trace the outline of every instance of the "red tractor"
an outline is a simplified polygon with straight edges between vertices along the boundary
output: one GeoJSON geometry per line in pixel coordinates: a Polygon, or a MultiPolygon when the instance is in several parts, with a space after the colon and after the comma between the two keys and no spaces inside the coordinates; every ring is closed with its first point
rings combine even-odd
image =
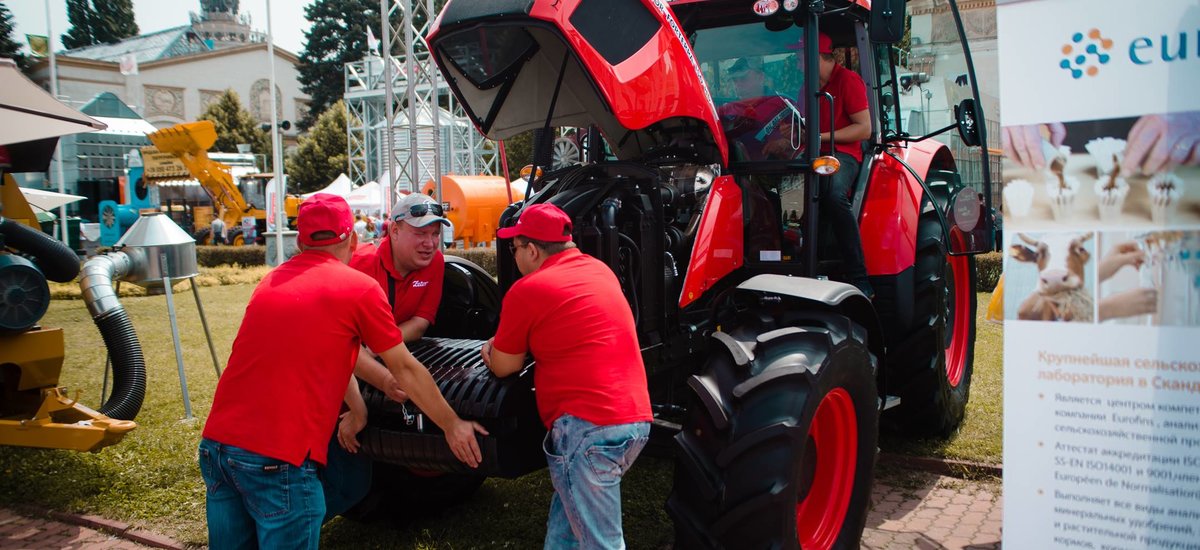
{"type": "MultiPolygon", "coordinates": [[[[480,132],[494,139],[563,127],[592,128],[591,140],[603,140],[605,155],[540,176],[527,200],[510,206],[499,225],[515,224],[525,205],[550,202],[572,215],[578,247],[612,266],[635,315],[656,414],[652,438],[677,458],[674,487],[667,503],[679,548],[857,548],[867,516],[880,420],[908,433],[946,435],[958,428],[968,398],[975,336],[975,254],[991,250],[995,236],[988,175],[964,184],[950,148],[931,137],[953,129],[987,161],[975,81],[954,2],[950,0],[962,62],[953,119],[939,132],[917,136],[904,133],[899,99],[904,69],[897,66],[896,45],[905,35],[905,3],[898,0],[703,0],[449,0],[428,37],[431,53],[480,132]],[[874,126],[855,185],[854,203],[875,298],[871,301],[849,283],[819,210],[820,181],[838,167],[818,149],[820,118],[831,115],[819,100],[818,33],[830,36],[841,63],[863,76],[874,126]],[[768,78],[755,97],[739,97],[729,76],[740,62],[759,68],[768,78]],[[785,155],[766,155],[763,143],[774,138],[791,147],[785,155]]],[[[545,432],[535,414],[528,371],[499,381],[478,361],[479,340],[494,332],[501,295],[519,276],[507,247],[499,243],[499,287],[476,266],[449,258],[443,306],[431,336],[413,347],[460,415],[481,421],[493,434],[482,439],[486,460],[479,472],[469,472],[453,458],[440,435],[416,415],[370,391],[371,421],[362,438],[368,455],[377,460],[376,487],[381,495],[411,494],[411,502],[429,505],[425,491],[454,500],[477,488],[484,475],[514,477],[545,466],[538,442],[545,432]]]]}

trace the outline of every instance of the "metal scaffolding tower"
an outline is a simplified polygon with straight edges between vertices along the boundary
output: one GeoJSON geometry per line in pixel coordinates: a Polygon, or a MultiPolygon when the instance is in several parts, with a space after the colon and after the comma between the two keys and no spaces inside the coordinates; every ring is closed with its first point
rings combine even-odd
{"type": "Polygon", "coordinates": [[[351,179],[357,184],[384,179],[378,182],[394,196],[394,192],[419,190],[425,182],[434,181],[440,198],[440,175],[451,173],[496,175],[500,172],[497,146],[477,132],[441,77],[425,39],[436,13],[433,0],[381,0],[388,12],[382,21],[399,21],[382,32],[384,57],[371,53],[362,60],[345,65],[345,102],[349,113],[348,134],[351,179]],[[389,74],[394,98],[389,112],[387,97],[389,74]],[[390,147],[386,130],[390,117],[392,121],[390,147]],[[389,147],[392,171],[387,173],[389,147]],[[385,58],[390,59],[391,67],[385,67],[385,58]]]}

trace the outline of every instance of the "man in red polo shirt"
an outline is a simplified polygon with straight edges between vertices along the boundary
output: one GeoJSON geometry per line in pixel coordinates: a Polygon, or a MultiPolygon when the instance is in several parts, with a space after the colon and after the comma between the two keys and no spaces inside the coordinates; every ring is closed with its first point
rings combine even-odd
{"type": "MultiPolygon", "coordinates": [[[[438,246],[444,224],[449,224],[440,205],[429,196],[419,193],[412,193],[400,198],[393,207],[385,238],[374,244],[363,244],[357,248],[350,262],[351,267],[373,278],[385,293],[392,311],[392,319],[400,329],[406,342],[418,341],[435,320],[441,297],[444,277],[444,257],[438,246]]],[[[368,494],[373,476],[373,465],[371,460],[352,456],[331,439],[329,446],[329,462],[323,476],[326,502],[326,521],[350,509],[368,494]]],[[[394,400],[402,403],[408,397],[385,366],[366,349],[359,354],[354,371],[356,376],[374,386],[394,400]]]]}
{"type": "Polygon", "coordinates": [[[527,354],[535,356],[534,383],[539,414],[549,431],[543,444],[554,488],[544,548],[624,548],[621,520],[620,480],[647,442],[651,413],[645,373],[632,314],[614,273],[603,263],[580,252],[572,241],[572,220],[561,210],[550,203],[525,206],[516,225],[498,231],[499,238],[510,239],[515,261],[523,277],[515,282],[504,298],[497,334],[481,350],[484,361],[498,377],[521,371],[527,354]]]}
{"type": "MultiPolygon", "coordinates": [[[[845,273],[849,280],[869,298],[873,297],[874,292],[868,280],[857,220],[854,215],[851,196],[863,157],[862,142],[871,137],[872,126],[865,84],[858,74],[837,64],[833,55],[832,39],[822,32],[819,36],[819,75],[822,94],[827,91],[833,98],[833,121],[826,116],[820,116],[820,135],[824,154],[833,153],[842,166],[829,180],[829,186],[821,195],[821,208],[831,219],[834,232],[839,244],[845,273]],[[830,130],[832,126],[834,142],[830,149],[830,130]]],[[[819,113],[827,113],[827,100],[821,96],[819,113]]]]}
{"type": "Polygon", "coordinates": [[[299,206],[298,225],[301,253],[270,272],[254,289],[227,366],[219,382],[199,447],[199,463],[207,490],[206,508],[211,548],[317,547],[325,506],[317,469],[326,463],[327,443],[337,423],[339,441],[350,450],[357,450],[356,435],[366,423],[366,409],[351,374],[361,343],[381,354],[396,380],[407,388],[410,396],[444,432],[451,449],[460,460],[474,468],[482,460],[474,433],[486,433],[480,425],[460,419],[443,399],[428,371],[406,350],[400,331],[388,320],[386,298],[376,282],[347,266],[356,244],[349,207],[341,197],[318,193],[299,206]],[[338,423],[338,407],[344,399],[351,409],[338,423]]]}

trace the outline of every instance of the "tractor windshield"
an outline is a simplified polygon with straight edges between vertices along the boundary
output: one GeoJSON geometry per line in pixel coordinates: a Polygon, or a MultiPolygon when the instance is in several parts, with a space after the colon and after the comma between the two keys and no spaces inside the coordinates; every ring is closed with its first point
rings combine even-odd
{"type": "Polygon", "coordinates": [[[803,29],[794,25],[778,31],[769,30],[760,20],[745,24],[697,30],[693,35],[694,51],[717,108],[722,127],[731,146],[731,161],[746,161],[791,158],[799,148],[804,105],[798,100],[803,82],[803,60],[801,52],[803,29]]]}

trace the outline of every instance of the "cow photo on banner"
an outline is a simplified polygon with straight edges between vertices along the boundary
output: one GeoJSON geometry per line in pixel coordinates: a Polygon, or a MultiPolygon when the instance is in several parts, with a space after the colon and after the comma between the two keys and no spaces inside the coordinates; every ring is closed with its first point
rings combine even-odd
{"type": "Polygon", "coordinates": [[[1004,441],[1004,546],[1012,548],[1200,548],[1200,353],[1195,343],[1200,337],[1200,92],[1200,1],[1160,0],[1132,5],[1118,0],[997,0],[1003,165],[1005,370],[1004,441]]]}

